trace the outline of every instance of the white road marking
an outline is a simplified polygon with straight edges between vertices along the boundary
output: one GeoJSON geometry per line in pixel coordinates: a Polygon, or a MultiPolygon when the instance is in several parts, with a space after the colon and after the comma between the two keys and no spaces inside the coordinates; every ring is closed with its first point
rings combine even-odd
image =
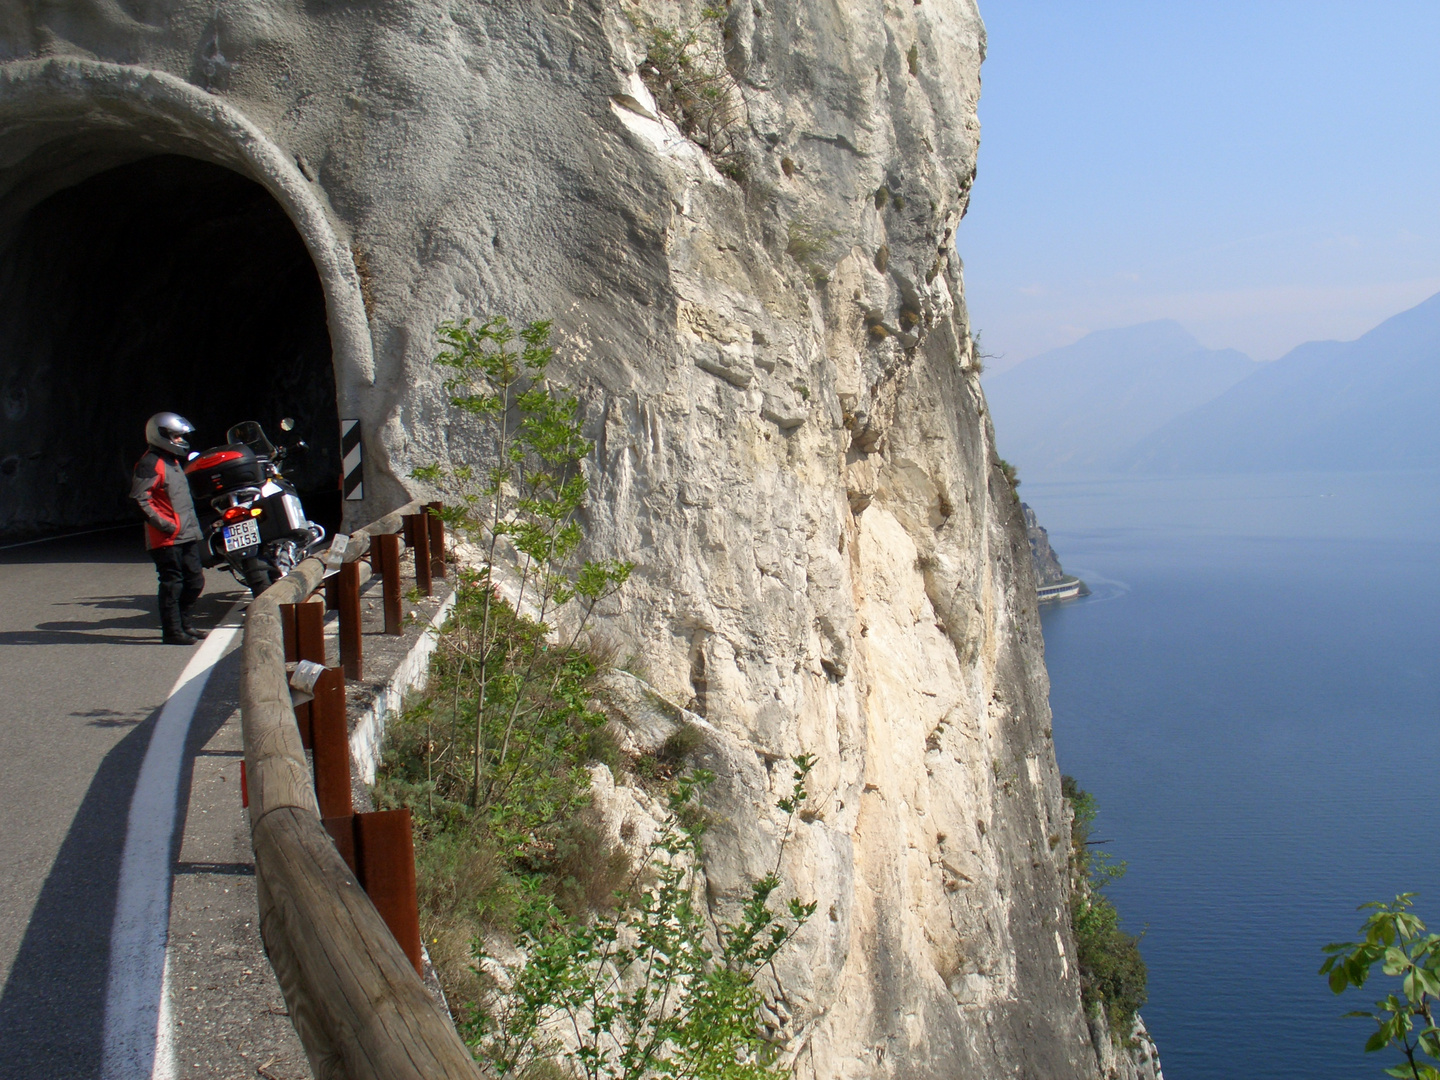
{"type": "Polygon", "coordinates": [[[176,1074],[174,1055],[174,1031],[170,987],[171,980],[169,955],[167,949],[164,960],[153,1067],[151,1073],[151,1080],[175,1080],[176,1074]]]}
{"type": "Polygon", "coordinates": [[[172,689],[155,726],[137,780],[129,812],[111,936],[101,1074],[104,1080],[150,1080],[169,1053],[156,1053],[170,1044],[170,1033],[158,1034],[161,1017],[169,1018],[169,1008],[163,1008],[171,883],[172,854],[180,778],[190,726],[211,672],[240,630],[241,603],[236,603],[198,649],[172,689]]]}

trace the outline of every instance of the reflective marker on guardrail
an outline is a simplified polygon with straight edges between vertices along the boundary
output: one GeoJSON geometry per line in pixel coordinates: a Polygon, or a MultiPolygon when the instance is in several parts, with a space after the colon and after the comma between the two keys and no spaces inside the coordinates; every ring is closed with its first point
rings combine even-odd
{"type": "Polygon", "coordinates": [[[345,560],[345,556],[349,541],[349,534],[337,533],[332,537],[332,541],[323,558],[325,568],[324,577],[328,578],[339,571],[345,560]]]}
{"type": "Polygon", "coordinates": [[[297,705],[313,700],[316,683],[326,670],[324,664],[302,659],[297,665],[289,680],[289,684],[292,689],[292,702],[297,705]]]}

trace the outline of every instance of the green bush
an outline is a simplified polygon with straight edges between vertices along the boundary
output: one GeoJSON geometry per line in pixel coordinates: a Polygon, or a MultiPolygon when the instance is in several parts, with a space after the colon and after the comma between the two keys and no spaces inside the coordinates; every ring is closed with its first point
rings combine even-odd
{"type": "MultiPolygon", "coordinates": [[[[792,899],[781,914],[770,908],[771,897],[782,884],[776,870],[752,884],[750,896],[735,922],[711,923],[696,876],[703,825],[697,797],[711,776],[699,770],[679,778],[671,792],[669,817],[650,850],[648,879],[632,902],[609,914],[581,921],[541,901],[523,911],[519,944],[526,961],[507,965],[509,991],[495,995],[495,1011],[479,1014],[461,1032],[498,1077],[525,1077],[563,1052],[557,1028],[575,1045],[567,1060],[587,1080],[781,1080],[786,1074],[772,1065],[776,1049],[765,1040],[758,1020],[762,999],[755,982],[814,912],[816,906],[792,899]]],[[[798,756],[791,795],[778,804],[790,814],[785,834],[808,796],[804,784],[814,759],[798,756]]]]}
{"type": "Polygon", "coordinates": [[[1120,926],[1118,912],[1102,889],[1125,874],[1126,863],[1112,859],[1092,846],[1089,836],[1098,811],[1093,795],[1080,789],[1072,777],[1063,776],[1061,789],[1072,810],[1070,867],[1072,874],[1071,916],[1076,942],[1083,1001],[1087,1009],[1104,1008],[1113,1037],[1120,1040],[1128,1035],[1136,1015],[1147,999],[1147,970],[1139,949],[1140,937],[1126,933],[1120,926]]]}
{"type": "Polygon", "coordinates": [[[591,700],[597,663],[578,643],[596,605],[626,582],[630,563],[580,560],[580,513],[589,489],[580,465],[592,446],[581,434],[577,400],[548,378],[550,323],[532,322],[518,330],[499,317],[443,323],[436,363],[446,369],[451,405],[480,421],[493,440],[489,465],[426,466],[414,475],[446,493],[446,524],[482,551],[480,566],[460,569],[454,610],[438,640],[427,689],[390,728],[375,795],[378,806],[410,806],[415,822],[422,925],[448,992],[464,1014],[479,997],[470,942],[487,932],[508,926],[537,893],[576,915],[612,903],[631,870],[623,856],[606,850],[588,816],[590,763],[615,764],[619,754],[591,700]],[[566,612],[570,631],[562,640],[550,623],[566,612]]]}
{"type": "Polygon", "coordinates": [[[589,815],[589,763],[616,764],[619,755],[600,715],[586,707],[596,667],[584,651],[550,648],[534,623],[516,617],[508,605],[490,597],[488,615],[494,648],[484,692],[490,706],[482,714],[476,627],[487,615],[480,584],[471,575],[461,580],[457,603],[433,657],[429,686],[388,728],[385,754],[374,792],[378,808],[409,806],[415,824],[418,886],[423,932],[445,989],[460,1018],[472,1015],[483,989],[472,969],[471,943],[489,932],[509,932],[520,911],[538,895],[575,917],[614,905],[634,873],[623,853],[608,850],[589,815]],[[467,755],[475,745],[476,722],[483,723],[485,763],[479,805],[472,805],[472,777],[467,755]],[[531,683],[504,756],[501,751],[519,671],[529,668],[531,683]]]}
{"type": "Polygon", "coordinates": [[[688,722],[678,727],[665,741],[657,755],[658,760],[668,766],[675,766],[683,763],[700,748],[703,742],[703,734],[699,728],[688,722]]]}
{"type": "Polygon", "coordinates": [[[814,284],[823,285],[829,281],[829,259],[827,254],[838,234],[834,229],[819,226],[804,220],[798,219],[788,223],[786,253],[804,269],[814,284]]]}
{"type": "MultiPolygon", "coordinates": [[[[596,667],[576,646],[597,604],[624,585],[633,565],[619,560],[578,561],[582,534],[579,517],[589,489],[581,464],[593,447],[582,435],[577,399],[548,379],[550,323],[534,321],[517,333],[503,317],[442,323],[437,363],[452,372],[445,383],[452,405],[486,423],[494,436],[494,458],[488,467],[432,465],[415,470],[414,476],[446,491],[446,524],[483,551],[481,566],[462,573],[456,612],[442,641],[445,658],[431,680],[442,684],[432,698],[423,748],[427,801],[464,802],[473,810],[529,803],[531,813],[561,813],[583,783],[580,765],[599,749],[596,732],[604,720],[586,710],[587,685],[596,667]],[[549,622],[568,610],[569,639],[556,641],[549,622]],[[508,549],[516,566],[508,579],[496,558],[508,549]],[[513,604],[501,593],[507,582],[515,598],[513,604]],[[533,611],[533,617],[519,617],[517,608],[533,611]]],[[[514,824],[523,831],[530,827],[523,814],[514,824]]]]}

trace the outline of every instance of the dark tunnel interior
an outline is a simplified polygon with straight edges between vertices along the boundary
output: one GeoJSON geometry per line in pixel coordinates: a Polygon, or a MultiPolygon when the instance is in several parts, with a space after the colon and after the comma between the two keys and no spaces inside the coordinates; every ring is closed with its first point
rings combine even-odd
{"type": "Polygon", "coordinates": [[[0,543],[140,519],[128,496],[131,470],[144,450],[144,421],[158,410],[179,411],[199,429],[189,440],[196,450],[224,442],[226,428],[242,420],[259,420],[274,443],[308,443],[285,464],[312,518],[332,529],[339,516],[339,433],[333,368],[323,292],[309,253],[283,210],[262,186],[224,167],[168,154],[116,167],[56,193],[29,210],[5,238],[0,256],[0,543]],[[284,415],[298,422],[288,436],[278,429],[284,415]]]}

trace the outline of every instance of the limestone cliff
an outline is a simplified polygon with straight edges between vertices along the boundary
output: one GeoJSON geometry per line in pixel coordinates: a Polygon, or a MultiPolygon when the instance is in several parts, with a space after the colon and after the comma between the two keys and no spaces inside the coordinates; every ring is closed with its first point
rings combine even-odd
{"type": "Polygon", "coordinates": [[[1047,530],[1040,524],[1033,508],[1022,502],[1021,506],[1024,517],[1037,583],[1042,586],[1055,584],[1063,580],[1066,575],[1050,542],[1047,530]]]}
{"type": "Polygon", "coordinates": [[[11,213],[107,164],[166,151],[214,160],[264,183],[297,225],[326,288],[340,415],[362,419],[367,456],[364,518],[402,500],[415,464],[483,455],[485,444],[449,410],[431,359],[435,323],[465,313],[556,319],[565,379],[579,392],[595,447],[590,532],[596,552],[636,559],[636,576],[605,616],[602,631],[644,658],[651,684],[713,727],[717,818],[706,870],[711,903],[724,907],[774,858],[788,754],[816,753],[815,802],[783,864],[788,887],[820,907],[769,989],[774,1023],[802,1077],[1095,1077],[1101,1067],[1082,1012],[1066,907],[1068,825],[1053,751],[1033,575],[1020,504],[999,466],[974,360],[953,239],[974,175],[983,26],[971,0],[735,0],[715,14],[688,0],[630,8],[616,0],[351,3],[269,0],[91,3],[8,3],[0,13],[1,208],[11,213]]]}

